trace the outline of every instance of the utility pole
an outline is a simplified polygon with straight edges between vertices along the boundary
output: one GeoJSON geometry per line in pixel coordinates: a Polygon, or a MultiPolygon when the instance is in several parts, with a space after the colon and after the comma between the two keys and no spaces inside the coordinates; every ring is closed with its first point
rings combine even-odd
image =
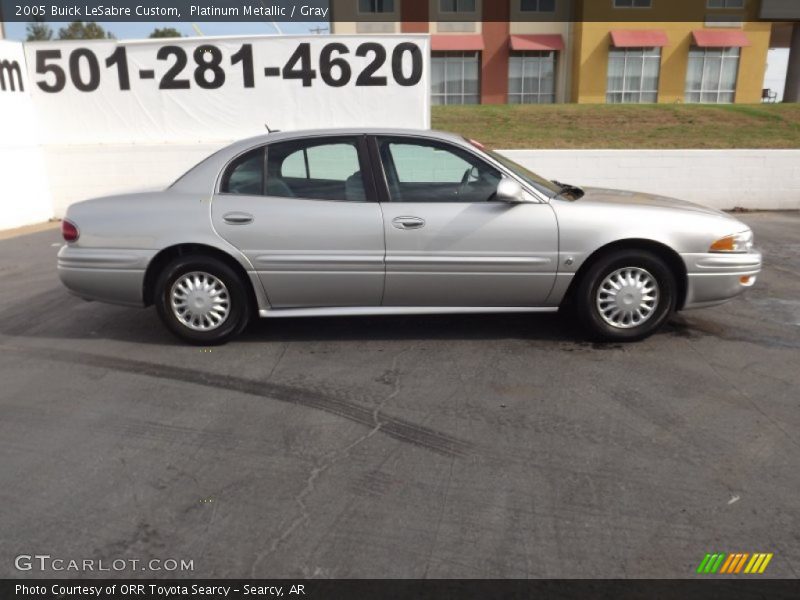
{"type": "Polygon", "coordinates": [[[318,35],[329,31],[329,27],[322,27],[318,26],[314,28],[309,28],[309,32],[318,35]]]}

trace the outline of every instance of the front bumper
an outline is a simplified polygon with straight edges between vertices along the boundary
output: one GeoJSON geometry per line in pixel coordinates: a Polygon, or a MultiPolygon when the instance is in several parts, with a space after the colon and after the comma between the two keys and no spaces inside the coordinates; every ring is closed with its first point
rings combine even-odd
{"type": "Polygon", "coordinates": [[[70,292],[84,299],[138,307],[144,306],[143,287],[146,268],[154,253],[150,251],[131,249],[105,249],[83,248],[68,245],[64,245],[58,253],[57,268],[61,281],[70,292]]]}
{"type": "Polygon", "coordinates": [[[683,309],[699,308],[724,303],[739,295],[754,285],[762,268],[762,255],[758,251],[744,254],[702,253],[682,255],[687,271],[688,278],[687,293],[683,309]]]}

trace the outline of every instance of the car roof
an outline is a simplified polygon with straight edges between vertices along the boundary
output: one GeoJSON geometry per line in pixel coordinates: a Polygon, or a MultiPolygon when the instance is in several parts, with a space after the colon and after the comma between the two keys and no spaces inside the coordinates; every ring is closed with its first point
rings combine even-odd
{"type": "Polygon", "coordinates": [[[462,137],[455,134],[433,130],[393,128],[376,128],[338,128],[280,131],[276,131],[244,139],[233,143],[219,150],[193,167],[172,184],[171,189],[175,191],[194,193],[204,193],[212,191],[221,170],[235,157],[249,150],[263,145],[281,141],[327,136],[384,135],[411,136],[446,141],[463,145],[467,141],[462,137]]]}
{"type": "Polygon", "coordinates": [[[303,138],[308,137],[335,136],[360,135],[408,135],[454,141],[463,141],[463,137],[443,131],[399,128],[373,128],[333,128],[281,131],[276,131],[242,140],[232,145],[257,145],[261,143],[271,143],[277,141],[303,138]]]}

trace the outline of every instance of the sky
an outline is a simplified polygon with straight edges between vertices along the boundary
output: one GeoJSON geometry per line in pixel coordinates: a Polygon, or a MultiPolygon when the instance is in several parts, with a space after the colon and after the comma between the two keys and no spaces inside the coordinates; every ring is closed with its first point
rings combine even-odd
{"type": "MultiPolygon", "coordinates": [[[[205,36],[228,35],[244,35],[284,33],[289,34],[304,34],[309,33],[311,29],[318,27],[328,28],[328,22],[286,22],[274,23],[270,21],[262,22],[202,22],[196,24],[205,36]]],[[[149,37],[150,33],[156,28],[173,27],[186,36],[194,36],[198,35],[191,22],[98,22],[106,30],[111,32],[119,39],[132,39],[149,37]]],[[[6,39],[24,41],[26,36],[26,22],[4,22],[6,39]]],[[[69,24],[65,22],[48,22],[56,35],[59,28],[69,24]]]]}

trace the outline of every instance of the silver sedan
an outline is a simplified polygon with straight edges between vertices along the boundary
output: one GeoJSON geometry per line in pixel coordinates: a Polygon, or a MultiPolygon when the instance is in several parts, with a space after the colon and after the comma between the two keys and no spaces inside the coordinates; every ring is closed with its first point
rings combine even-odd
{"type": "Polygon", "coordinates": [[[623,191],[579,187],[548,180],[473,141],[446,133],[385,129],[352,129],[275,133],[234,143],[204,160],[163,191],[95,199],[71,205],[61,226],[66,243],[58,253],[58,272],[66,288],[83,298],[140,307],[154,305],[166,326],[181,339],[196,344],[222,343],[243,330],[254,315],[266,318],[344,315],[547,312],[570,308],[592,338],[621,341],[641,340],[662,325],[674,311],[724,303],[753,285],[761,268],[761,255],[753,250],[753,234],[745,224],[722,212],[670,198],[623,191]]]}

